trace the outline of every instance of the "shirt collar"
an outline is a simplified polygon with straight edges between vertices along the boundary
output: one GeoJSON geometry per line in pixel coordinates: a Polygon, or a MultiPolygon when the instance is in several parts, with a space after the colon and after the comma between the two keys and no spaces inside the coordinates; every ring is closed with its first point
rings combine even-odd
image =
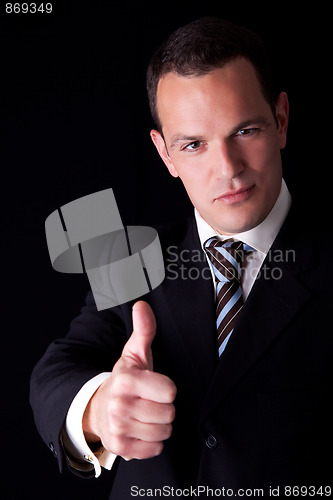
{"type": "MultiPolygon", "coordinates": [[[[253,248],[266,255],[268,252],[280,229],[289,211],[291,204],[291,196],[283,178],[282,180],[281,189],[275,204],[270,212],[264,220],[257,226],[247,231],[233,235],[232,238],[236,239],[251,246],[253,248]]],[[[204,242],[211,237],[216,236],[223,241],[231,237],[218,233],[202,218],[195,207],[195,216],[201,245],[203,246],[204,242]]]]}

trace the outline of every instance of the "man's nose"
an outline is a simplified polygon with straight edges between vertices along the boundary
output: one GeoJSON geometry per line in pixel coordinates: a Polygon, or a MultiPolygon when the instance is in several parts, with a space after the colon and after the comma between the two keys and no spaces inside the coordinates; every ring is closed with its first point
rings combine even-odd
{"type": "Polygon", "coordinates": [[[245,165],[236,147],[230,143],[222,141],[216,144],[215,159],[214,163],[215,167],[215,174],[216,178],[229,180],[233,179],[237,177],[244,171],[245,165]]]}

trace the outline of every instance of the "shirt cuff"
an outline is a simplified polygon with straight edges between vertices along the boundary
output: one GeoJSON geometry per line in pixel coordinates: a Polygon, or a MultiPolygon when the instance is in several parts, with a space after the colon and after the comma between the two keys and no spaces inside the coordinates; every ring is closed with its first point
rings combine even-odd
{"type": "Polygon", "coordinates": [[[83,431],[82,424],[83,414],[90,399],[98,388],[111,374],[111,372],[104,372],[89,380],[76,395],[69,409],[65,423],[62,430],[62,439],[69,463],[73,468],[83,471],[87,471],[95,469],[95,478],[99,477],[101,473],[101,467],[110,470],[116,458],[116,455],[108,451],[102,446],[93,452],[87,444],[83,431]]]}

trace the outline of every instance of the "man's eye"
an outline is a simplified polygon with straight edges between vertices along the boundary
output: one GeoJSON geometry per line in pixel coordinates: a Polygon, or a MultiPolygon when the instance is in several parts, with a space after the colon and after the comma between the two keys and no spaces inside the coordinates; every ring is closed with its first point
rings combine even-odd
{"type": "Polygon", "coordinates": [[[194,151],[198,149],[199,149],[202,144],[202,142],[200,141],[194,141],[184,146],[183,150],[188,151],[194,151]]]}
{"type": "Polygon", "coordinates": [[[257,128],[248,128],[244,129],[241,129],[234,135],[239,136],[246,136],[255,134],[259,129],[257,128]]]}

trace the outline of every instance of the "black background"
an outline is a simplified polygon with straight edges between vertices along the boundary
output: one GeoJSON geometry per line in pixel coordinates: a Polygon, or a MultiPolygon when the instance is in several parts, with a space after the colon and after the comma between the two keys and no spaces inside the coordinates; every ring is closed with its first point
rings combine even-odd
{"type": "Polygon", "coordinates": [[[300,8],[290,2],[222,2],[217,0],[200,2],[135,2],[91,0],[61,1],[53,1],[53,14],[5,14],[5,2],[1,2],[1,92],[0,97],[2,150],[1,175],[3,244],[2,275],[2,412],[2,467],[1,496],[6,499],[43,498],[50,500],[62,498],[107,498],[109,476],[105,471],[99,480],[84,481],[66,472],[60,476],[56,461],[36,432],[28,399],[29,378],[34,365],[52,340],[67,333],[69,322],[79,311],[88,287],[86,276],[61,274],[52,270],[45,241],[44,222],[47,216],[61,205],[80,197],[109,187],[113,187],[124,224],[151,224],[170,221],[191,213],[192,209],[181,183],[170,176],[159,158],[149,137],[151,123],[145,89],[145,70],[152,52],[167,35],[177,27],[201,16],[216,15],[251,28],[264,38],[272,58],[279,89],[288,91],[291,107],[288,145],[284,153],[285,176],[291,191],[302,195],[309,207],[309,231],[313,232],[318,217],[330,225],[331,142],[330,125],[330,55],[329,4],[323,9],[308,2],[300,8]]]}

